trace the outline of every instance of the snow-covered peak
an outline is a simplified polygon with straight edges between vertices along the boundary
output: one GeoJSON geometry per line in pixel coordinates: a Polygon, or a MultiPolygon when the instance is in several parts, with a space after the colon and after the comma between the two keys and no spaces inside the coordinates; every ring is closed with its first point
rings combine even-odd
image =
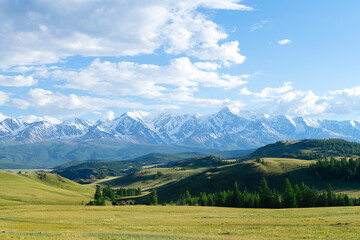
{"type": "Polygon", "coordinates": [[[319,122],[317,121],[319,120],[308,118],[303,118],[303,120],[307,126],[313,127],[316,128],[320,126],[319,122]]]}
{"type": "Polygon", "coordinates": [[[240,111],[240,110],[237,109],[233,107],[228,106],[223,108],[216,114],[222,114],[226,115],[231,114],[229,115],[234,115],[238,116],[240,111]]]}
{"type": "Polygon", "coordinates": [[[94,123],[90,121],[85,120],[77,118],[73,119],[70,119],[62,122],[61,125],[68,126],[73,126],[78,129],[81,130],[87,129],[89,127],[94,125],[94,123]]]}
{"type": "Polygon", "coordinates": [[[294,117],[288,115],[284,115],[285,118],[288,119],[291,124],[295,127],[296,127],[296,122],[294,121],[294,117]]]}
{"type": "Polygon", "coordinates": [[[11,118],[7,118],[0,122],[0,131],[5,132],[12,132],[16,131],[25,127],[24,124],[25,126],[24,122],[18,119],[11,118]]]}
{"type": "Polygon", "coordinates": [[[149,113],[144,111],[135,110],[133,111],[127,112],[123,115],[125,115],[135,120],[140,121],[138,120],[143,120],[145,117],[149,115],[149,113]]]}

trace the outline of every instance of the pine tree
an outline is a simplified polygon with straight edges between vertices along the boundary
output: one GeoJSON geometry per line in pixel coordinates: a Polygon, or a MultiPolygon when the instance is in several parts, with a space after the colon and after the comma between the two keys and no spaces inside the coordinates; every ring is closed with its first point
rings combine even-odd
{"type": "Polygon", "coordinates": [[[96,185],[96,191],[94,195],[95,205],[97,205],[104,206],[105,204],[105,199],[101,192],[101,189],[99,185],[96,185]]]}
{"type": "Polygon", "coordinates": [[[333,206],[337,204],[335,204],[336,197],[332,190],[332,188],[330,184],[327,184],[326,187],[326,198],[327,204],[325,205],[329,206],[333,206]]]}
{"type": "Polygon", "coordinates": [[[260,207],[265,208],[271,208],[272,206],[272,199],[273,199],[271,190],[269,188],[267,182],[265,178],[262,178],[261,183],[260,181],[259,192],[259,198],[260,196],[259,203],[260,207]]]}
{"type": "Polygon", "coordinates": [[[200,193],[200,199],[199,199],[201,207],[202,206],[207,206],[208,204],[208,199],[206,193],[202,193],[204,192],[200,193]]]}
{"type": "Polygon", "coordinates": [[[237,182],[235,182],[234,186],[234,190],[232,202],[232,206],[236,207],[240,207],[241,205],[241,196],[240,191],[239,191],[237,182]]]}
{"type": "Polygon", "coordinates": [[[284,181],[282,189],[282,206],[286,208],[293,208],[297,207],[297,203],[296,198],[291,185],[291,184],[287,177],[284,181]]]}
{"type": "Polygon", "coordinates": [[[149,205],[158,205],[158,197],[157,192],[153,187],[150,191],[149,205]]]}

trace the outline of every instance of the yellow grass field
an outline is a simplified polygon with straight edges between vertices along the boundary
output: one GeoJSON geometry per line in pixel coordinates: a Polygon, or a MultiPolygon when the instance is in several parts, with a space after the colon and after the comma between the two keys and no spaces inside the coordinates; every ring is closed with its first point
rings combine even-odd
{"type": "Polygon", "coordinates": [[[360,239],[360,207],[346,207],[272,210],[268,209],[249,209],[206,207],[169,206],[115,206],[97,207],[93,206],[24,205],[20,206],[6,206],[0,207],[0,239],[344,239],[360,239]]]}
{"type": "Polygon", "coordinates": [[[54,174],[46,173],[46,177],[43,173],[14,174],[0,171],[0,206],[4,205],[43,204],[61,204],[80,205],[93,199],[94,189],[78,184],[54,174]]]}

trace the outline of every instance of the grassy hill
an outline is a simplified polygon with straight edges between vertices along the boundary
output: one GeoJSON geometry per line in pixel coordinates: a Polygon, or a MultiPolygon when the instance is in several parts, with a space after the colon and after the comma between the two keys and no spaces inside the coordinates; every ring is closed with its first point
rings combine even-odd
{"type": "Polygon", "coordinates": [[[215,192],[233,188],[235,180],[238,184],[240,189],[244,189],[245,187],[250,191],[256,191],[261,178],[264,177],[268,180],[270,187],[281,188],[283,180],[287,177],[294,183],[303,181],[310,184],[311,187],[314,180],[315,182],[315,177],[311,176],[308,167],[314,161],[309,161],[294,159],[270,158],[264,158],[264,164],[257,163],[255,160],[251,160],[243,162],[209,169],[198,174],[194,175],[162,188],[158,192],[160,201],[168,201],[177,198],[179,194],[188,190],[193,194],[197,194],[201,192],[215,192]]]}
{"type": "Polygon", "coordinates": [[[36,204],[74,204],[79,205],[83,202],[91,200],[94,190],[88,187],[83,186],[73,182],[58,175],[49,173],[36,173],[16,174],[5,172],[0,170],[0,205],[36,204]]]}
{"type": "MultiPolygon", "coordinates": [[[[144,168],[155,167],[161,165],[169,165],[172,167],[187,167],[184,165],[189,165],[190,168],[199,167],[210,167],[210,162],[205,159],[200,165],[200,159],[213,153],[217,157],[230,156],[228,157],[236,158],[252,152],[252,150],[239,150],[235,151],[215,152],[188,152],[172,154],[166,153],[151,153],[131,160],[115,161],[75,161],[58,166],[57,166],[53,172],[72,180],[80,182],[91,182],[97,179],[106,177],[107,176],[121,176],[135,172],[144,168]],[[198,166],[194,165],[194,158],[198,166]]],[[[223,163],[219,163],[219,161],[215,161],[211,166],[216,166],[223,165],[223,163]]]]}
{"type": "Polygon", "coordinates": [[[200,173],[188,177],[176,182],[169,184],[158,190],[159,197],[160,201],[169,201],[176,198],[187,190],[191,193],[197,195],[201,192],[215,192],[233,188],[234,182],[238,183],[240,189],[246,188],[250,191],[257,191],[259,183],[263,176],[267,179],[270,188],[275,188],[281,191],[282,183],[286,177],[294,184],[299,184],[303,181],[307,186],[312,186],[323,191],[327,183],[331,184],[335,192],[341,192],[346,193],[353,197],[358,197],[360,193],[360,186],[359,182],[349,182],[341,180],[319,180],[309,172],[309,165],[315,161],[311,160],[288,159],[280,158],[264,158],[264,164],[257,163],[255,160],[250,160],[240,163],[224,166],[209,169],[200,173]]]}
{"type": "Polygon", "coordinates": [[[109,180],[110,181],[102,181],[98,183],[101,185],[108,185],[108,184],[112,187],[125,187],[136,188],[140,187],[143,190],[147,190],[151,188],[158,188],[168,184],[170,184],[186,178],[195,174],[201,173],[209,168],[186,169],[182,168],[151,168],[149,169],[144,169],[128,175],[109,180]]]}
{"type": "Polygon", "coordinates": [[[240,158],[240,160],[246,160],[253,159],[258,157],[263,158],[270,158],[268,157],[277,158],[286,158],[311,159],[318,159],[324,156],[360,156],[360,143],[350,142],[345,140],[337,139],[320,140],[308,139],[309,140],[289,141],[280,141],[273,144],[270,144],[260,148],[252,153],[244,157],[240,158]]]}

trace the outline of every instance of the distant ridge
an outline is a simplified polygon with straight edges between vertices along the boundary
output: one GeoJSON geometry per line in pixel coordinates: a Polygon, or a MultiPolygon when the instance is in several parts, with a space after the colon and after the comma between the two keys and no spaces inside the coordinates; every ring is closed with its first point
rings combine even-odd
{"type": "Polygon", "coordinates": [[[292,117],[283,115],[275,116],[270,116],[263,114],[257,114],[246,111],[240,111],[227,107],[211,115],[201,116],[197,114],[178,114],[167,112],[163,113],[135,111],[127,112],[113,120],[101,120],[94,122],[78,119],[69,120],[61,123],[54,123],[43,121],[28,123],[18,119],[7,118],[0,123],[0,143],[7,144],[24,144],[63,140],[81,143],[93,142],[98,143],[120,143],[166,145],[173,145],[187,147],[205,148],[216,150],[230,150],[255,148],[283,140],[318,139],[338,138],[356,142],[360,142],[360,121],[352,121],[319,120],[302,117],[292,117]]]}

